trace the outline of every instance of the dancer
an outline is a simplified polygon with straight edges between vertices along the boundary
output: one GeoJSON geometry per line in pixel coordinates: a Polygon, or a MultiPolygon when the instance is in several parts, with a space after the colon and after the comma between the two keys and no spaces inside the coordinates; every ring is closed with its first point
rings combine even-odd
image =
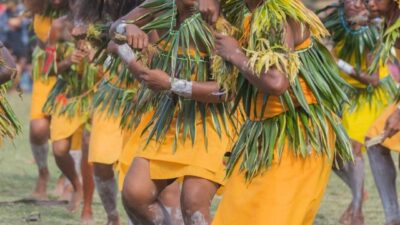
{"type": "Polygon", "coordinates": [[[216,34],[216,53],[239,69],[237,102],[242,102],[247,115],[247,119],[232,150],[227,166],[228,179],[222,199],[213,222],[215,225],[264,224],[285,225],[312,224],[328,181],[335,152],[344,160],[352,160],[351,145],[348,137],[335,113],[347,99],[342,87],[346,87],[346,83],[339,77],[332,57],[328,51],[319,41],[328,33],[319,19],[298,0],[260,1],[222,0],[221,9],[226,18],[239,29],[238,39],[222,34],[216,34]]]}
{"type": "MultiPolygon", "coordinates": [[[[352,201],[340,219],[341,223],[355,225],[360,224],[364,224],[362,209],[364,193],[364,176],[365,178],[363,152],[366,135],[369,129],[386,108],[393,98],[396,90],[395,82],[390,75],[386,65],[381,65],[379,69],[372,74],[368,74],[368,66],[379,41],[380,37],[378,28],[376,24],[370,21],[370,15],[363,1],[356,0],[348,0],[339,2],[339,5],[332,5],[320,11],[333,10],[325,17],[324,22],[331,34],[334,45],[333,53],[336,57],[341,72],[340,74],[354,89],[346,92],[350,99],[350,105],[346,105],[342,112],[342,122],[352,141],[352,148],[355,162],[340,162],[334,166],[335,173],[348,185],[352,192],[352,201]],[[361,49],[359,46],[365,46],[361,49]]],[[[374,19],[374,15],[371,15],[371,19],[374,19]]]]}
{"type": "MultiPolygon", "coordinates": [[[[27,8],[34,15],[33,24],[33,28],[38,41],[38,45],[33,52],[32,61],[32,68],[33,86],[31,112],[30,129],[30,142],[33,156],[38,167],[38,174],[39,174],[32,197],[36,199],[47,199],[47,183],[49,179],[48,160],[48,156],[49,146],[48,142],[50,133],[50,115],[47,115],[42,112],[42,108],[51,89],[55,83],[56,77],[54,76],[49,76],[43,73],[43,65],[45,58],[45,43],[47,42],[51,25],[53,20],[65,14],[67,10],[67,1],[61,0],[47,0],[45,1],[23,1],[27,8]]],[[[64,186],[63,182],[59,182],[59,186],[64,186]]]]}
{"type": "MultiPolygon", "coordinates": [[[[184,0],[170,1],[147,1],[114,24],[113,28],[122,28],[124,38],[132,48],[146,48],[148,44],[148,37],[145,32],[152,31],[159,39],[152,55],[149,68],[137,60],[127,45],[121,45],[117,51],[124,62],[129,65],[129,69],[145,84],[138,91],[138,102],[135,110],[141,118],[132,136],[125,145],[124,153],[128,148],[136,154],[126,176],[122,193],[124,206],[131,219],[139,224],[171,224],[167,209],[158,199],[161,193],[167,186],[178,178],[183,178],[181,199],[182,213],[185,224],[211,224],[210,205],[213,197],[224,179],[223,156],[235,131],[233,127],[235,122],[228,114],[229,104],[224,102],[230,99],[212,78],[209,59],[212,55],[213,37],[210,29],[193,8],[197,1],[184,0]],[[145,112],[147,107],[153,108],[150,112],[145,112]]],[[[119,41],[119,34],[113,38],[119,41]]],[[[146,59],[146,54],[139,59],[146,59]]],[[[112,33],[120,29],[112,29],[112,33]]]]}
{"type": "MultiPolygon", "coordinates": [[[[370,143],[367,151],[371,168],[374,178],[382,203],[385,215],[385,220],[387,225],[400,225],[400,215],[396,187],[396,169],[390,151],[400,152],[400,137],[398,132],[400,129],[400,111],[398,108],[398,92],[394,104],[389,106],[377,120],[373,126],[369,131],[367,135],[370,139],[370,143]]],[[[390,0],[386,0],[380,1],[372,0],[367,2],[370,11],[375,14],[384,18],[384,29],[383,42],[380,47],[378,53],[369,70],[374,70],[377,66],[379,61],[386,62],[389,58],[390,52],[393,46],[396,50],[397,59],[399,57],[400,39],[397,39],[400,27],[399,18],[400,13],[398,1],[390,0]]]]}

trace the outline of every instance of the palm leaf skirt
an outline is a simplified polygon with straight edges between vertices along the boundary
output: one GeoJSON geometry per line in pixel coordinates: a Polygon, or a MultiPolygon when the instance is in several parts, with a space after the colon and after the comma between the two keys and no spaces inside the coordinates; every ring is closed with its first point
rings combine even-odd
{"type": "Polygon", "coordinates": [[[340,77],[335,63],[328,50],[318,42],[314,41],[311,47],[297,52],[301,61],[300,74],[290,86],[289,90],[279,98],[285,111],[277,116],[266,118],[262,114],[267,110],[266,105],[269,97],[265,93],[263,106],[261,106],[261,115],[257,112],[251,110],[259,91],[241,77],[238,97],[235,103],[236,108],[241,101],[243,105],[248,118],[241,130],[237,141],[233,148],[227,167],[228,175],[232,173],[234,166],[239,162],[239,158],[244,157],[239,169],[244,171],[248,180],[270,167],[273,159],[281,157],[286,141],[290,150],[296,155],[303,158],[308,156],[312,148],[319,154],[324,154],[329,157],[333,157],[331,153],[333,149],[328,143],[329,132],[331,127],[336,136],[336,154],[344,160],[352,160],[351,146],[349,138],[335,113],[339,111],[344,103],[349,102],[342,87],[352,90],[340,77]],[[299,76],[304,80],[316,100],[316,104],[308,103],[300,83],[299,76]]]}
{"type": "Polygon", "coordinates": [[[8,138],[12,139],[16,137],[21,131],[21,125],[17,118],[8,101],[5,96],[7,95],[6,85],[2,85],[0,87],[0,136],[3,138],[8,138]]]}

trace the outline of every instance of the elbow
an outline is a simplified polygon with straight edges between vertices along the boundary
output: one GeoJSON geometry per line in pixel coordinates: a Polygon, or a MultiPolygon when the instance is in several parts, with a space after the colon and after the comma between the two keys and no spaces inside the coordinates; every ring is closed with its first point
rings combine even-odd
{"type": "Polygon", "coordinates": [[[289,82],[287,78],[283,76],[281,76],[279,77],[274,79],[270,79],[265,86],[266,86],[265,91],[271,95],[277,96],[281,96],[282,95],[288,90],[289,86],[289,82]]]}

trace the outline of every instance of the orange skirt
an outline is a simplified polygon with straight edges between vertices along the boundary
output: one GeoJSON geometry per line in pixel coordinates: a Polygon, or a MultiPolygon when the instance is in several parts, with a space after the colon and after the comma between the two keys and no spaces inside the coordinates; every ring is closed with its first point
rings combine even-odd
{"type": "Polygon", "coordinates": [[[92,163],[113,164],[118,161],[121,154],[123,142],[123,135],[119,125],[120,118],[110,117],[106,117],[101,112],[95,111],[93,115],[92,121],[90,142],[89,147],[89,162],[92,163]]]}
{"type": "Polygon", "coordinates": [[[48,96],[56,81],[56,77],[49,77],[47,81],[38,80],[34,81],[33,86],[32,95],[31,112],[30,116],[31,120],[40,119],[42,119],[50,116],[43,113],[42,109],[48,97],[48,96]]]}
{"type": "MultiPolygon", "coordinates": [[[[373,125],[369,130],[367,134],[368,139],[369,138],[373,138],[378,136],[382,134],[384,130],[385,124],[388,118],[391,114],[397,110],[397,106],[396,104],[392,104],[380,115],[373,125]]],[[[391,150],[398,152],[400,152],[400,132],[399,132],[391,138],[387,138],[381,145],[391,150]]]]}
{"type": "MultiPolygon", "coordinates": [[[[246,224],[257,225],[312,225],[318,210],[330,176],[332,165],[332,160],[328,159],[326,155],[317,155],[314,151],[306,158],[302,158],[291,153],[290,149],[286,146],[281,161],[275,158],[271,167],[261,174],[255,177],[249,182],[246,181],[243,172],[239,171],[241,160],[239,161],[232,174],[229,178],[225,186],[224,193],[212,225],[242,225],[246,224]]],[[[332,133],[330,143],[333,149],[335,141],[333,132],[329,132],[332,133]]]]}

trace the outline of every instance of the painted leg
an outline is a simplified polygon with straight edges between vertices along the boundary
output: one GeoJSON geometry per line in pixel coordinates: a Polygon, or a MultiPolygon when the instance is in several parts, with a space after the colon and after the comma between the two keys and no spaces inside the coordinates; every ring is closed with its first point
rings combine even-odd
{"type": "Polygon", "coordinates": [[[36,186],[34,191],[32,194],[32,198],[40,200],[47,199],[47,184],[50,176],[47,164],[49,147],[48,143],[49,135],[49,123],[48,119],[42,118],[44,119],[40,119],[34,120],[30,122],[30,141],[32,153],[38,168],[38,178],[36,182],[36,186]]]}
{"type": "Polygon", "coordinates": [[[89,164],[88,159],[89,142],[90,138],[90,133],[85,130],[83,134],[82,149],[82,155],[80,167],[81,171],[83,188],[83,206],[81,216],[81,222],[84,224],[92,224],[93,220],[92,205],[94,193],[94,179],[93,166],[89,164]]]}
{"type": "Polygon", "coordinates": [[[399,207],[397,199],[396,184],[396,168],[395,166],[389,150],[384,147],[380,145],[378,145],[368,148],[368,154],[369,160],[371,167],[372,172],[382,203],[385,215],[385,219],[387,224],[400,224],[400,218],[399,207]]]}
{"type": "Polygon", "coordinates": [[[117,208],[117,193],[118,191],[116,179],[115,179],[113,170],[112,165],[109,165],[96,163],[94,164],[95,182],[95,186],[107,215],[107,221],[106,225],[119,225],[120,223],[119,214],[117,208]]]}
{"type": "Polygon", "coordinates": [[[184,225],[184,224],[181,207],[180,199],[181,193],[180,189],[180,185],[178,181],[174,181],[173,183],[169,185],[160,193],[159,200],[163,205],[167,211],[171,219],[171,223],[174,225],[184,225]]]}
{"type": "Polygon", "coordinates": [[[160,192],[168,185],[168,181],[162,180],[153,181],[150,177],[150,164],[148,160],[141,158],[135,158],[126,176],[122,193],[122,200],[127,213],[132,222],[136,225],[170,225],[172,224],[166,209],[158,199],[160,192]]]}
{"type": "Polygon", "coordinates": [[[214,196],[218,188],[217,184],[211,181],[202,178],[194,177],[185,177],[182,189],[181,204],[183,217],[186,225],[207,225],[211,224],[212,218],[210,212],[211,203],[214,196]]]}

